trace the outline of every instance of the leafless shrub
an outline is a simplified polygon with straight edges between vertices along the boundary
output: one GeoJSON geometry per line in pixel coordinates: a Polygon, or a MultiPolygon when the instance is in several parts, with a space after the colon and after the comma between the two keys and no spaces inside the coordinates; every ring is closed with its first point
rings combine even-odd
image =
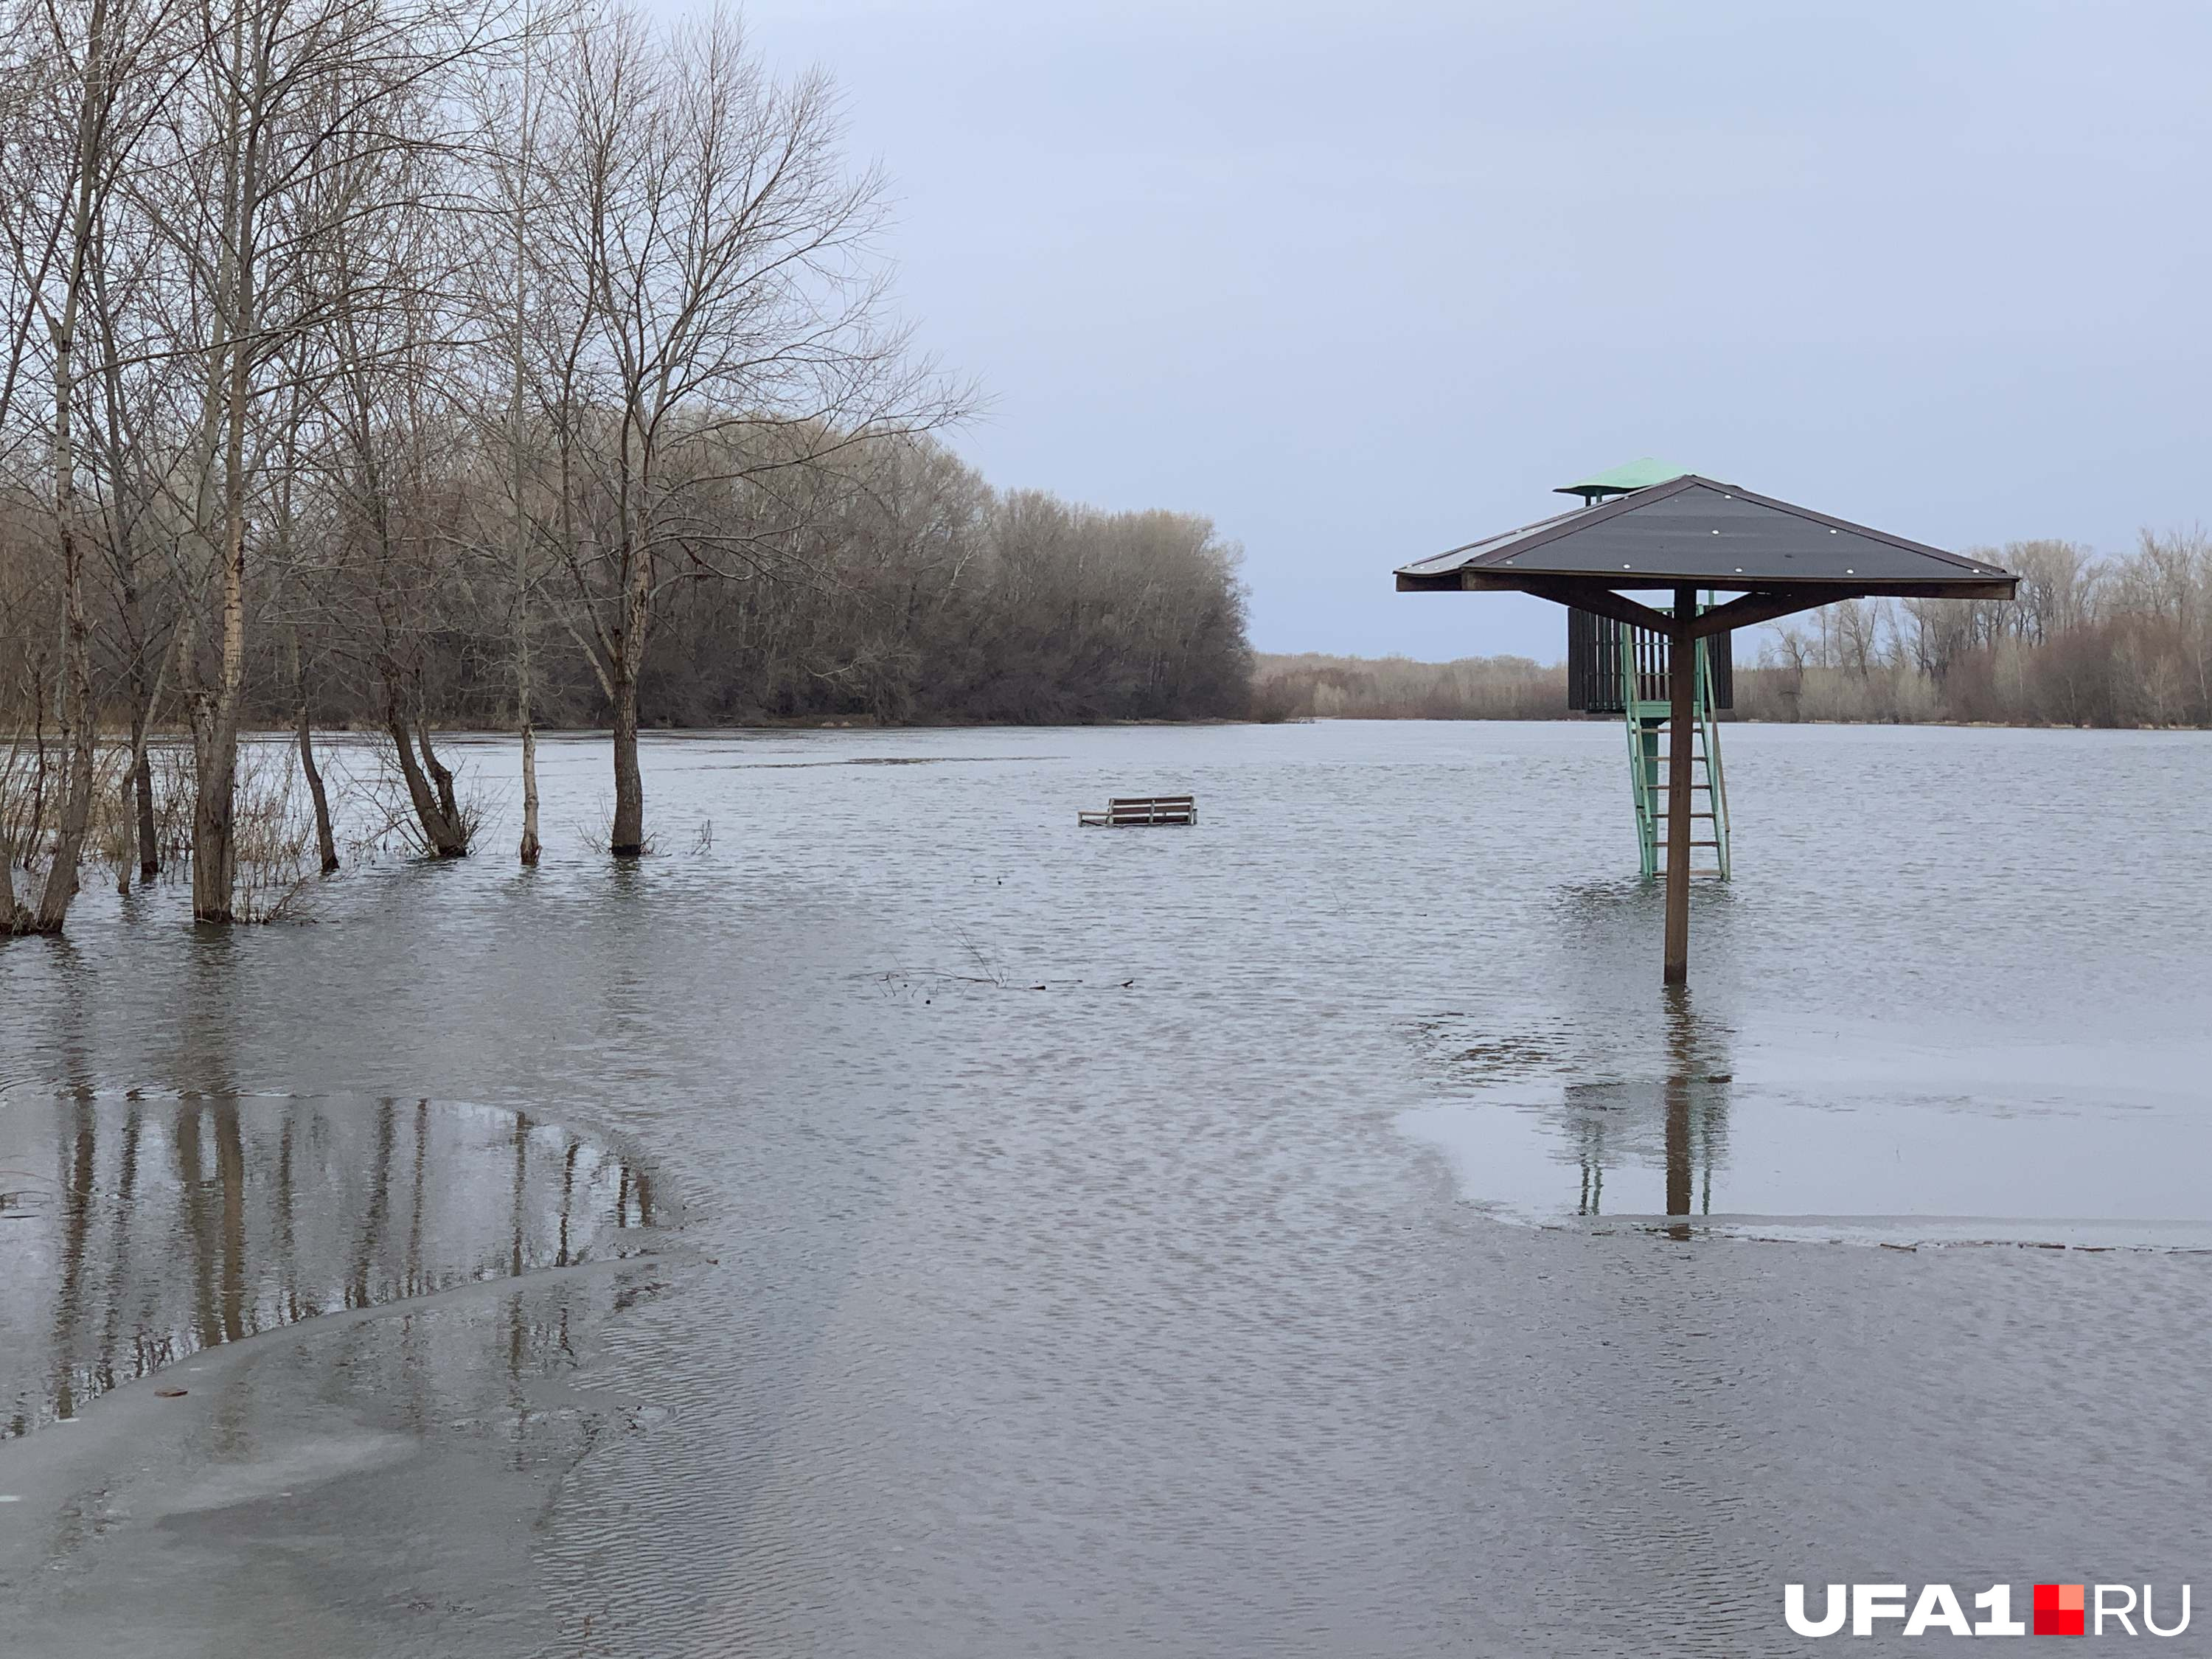
{"type": "MultiPolygon", "coordinates": [[[[596,854],[607,854],[611,848],[616,814],[615,804],[611,798],[602,794],[598,799],[594,817],[590,819],[571,819],[570,827],[581,846],[596,854]]],[[[644,836],[635,855],[641,857],[656,856],[661,851],[658,832],[649,831],[644,836]]]]}
{"type": "Polygon", "coordinates": [[[972,978],[1003,989],[1009,983],[1005,964],[995,954],[976,942],[965,930],[958,931],[958,939],[963,952],[975,969],[972,978]]]}
{"type": "Polygon", "coordinates": [[[191,817],[195,796],[190,748],[182,744],[167,744],[149,749],[149,757],[153,780],[154,818],[160,857],[165,871],[187,867],[191,852],[191,817]]]}
{"type": "Polygon", "coordinates": [[[255,744],[241,748],[233,828],[236,851],[236,920],[261,923],[298,919],[317,867],[314,828],[298,775],[297,762],[290,749],[255,744]]]}
{"type": "MultiPolygon", "coordinates": [[[[43,873],[53,857],[59,829],[50,788],[40,776],[34,757],[19,741],[0,762],[0,847],[9,850],[14,863],[25,872],[43,873]]],[[[94,858],[115,868],[126,885],[135,844],[126,782],[130,756],[127,747],[113,746],[96,750],[94,756],[94,782],[85,840],[94,858]]]]}
{"type": "Polygon", "coordinates": [[[109,867],[120,890],[126,890],[137,861],[134,805],[130,792],[131,752],[127,745],[118,744],[101,748],[95,753],[91,815],[87,829],[87,845],[95,860],[109,867]]]}

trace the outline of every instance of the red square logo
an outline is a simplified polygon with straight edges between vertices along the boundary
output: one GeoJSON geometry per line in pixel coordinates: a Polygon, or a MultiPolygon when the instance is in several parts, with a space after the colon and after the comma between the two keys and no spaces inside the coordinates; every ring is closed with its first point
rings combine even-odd
{"type": "Polygon", "coordinates": [[[2085,1586],[2081,1584],[2039,1584],[2033,1585],[2032,1631],[2036,1635],[2081,1635],[2085,1633],[2085,1586]]]}

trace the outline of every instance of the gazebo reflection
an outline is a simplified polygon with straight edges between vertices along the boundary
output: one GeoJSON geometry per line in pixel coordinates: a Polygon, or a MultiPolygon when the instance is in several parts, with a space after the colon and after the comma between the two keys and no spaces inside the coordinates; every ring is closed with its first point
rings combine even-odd
{"type": "Polygon", "coordinates": [[[1668,1231],[1672,1237],[1688,1237],[1688,1218],[1711,1213],[1715,1170],[1725,1165],[1729,1093],[1732,1083],[1726,1027],[1698,1018],[1686,989],[1669,988],[1666,1010],[1667,1073],[1659,1078],[1575,1081],[1564,1086],[1561,1109],[1567,1120],[1579,1182],[1576,1213],[1589,1218],[1607,1213],[1606,1182],[1607,1170],[1658,1162],[1664,1174],[1664,1215],[1686,1220],[1668,1231]]]}

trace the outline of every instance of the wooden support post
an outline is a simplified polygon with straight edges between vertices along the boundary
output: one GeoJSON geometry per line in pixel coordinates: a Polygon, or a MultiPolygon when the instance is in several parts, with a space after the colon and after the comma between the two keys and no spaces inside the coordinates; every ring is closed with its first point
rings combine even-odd
{"type": "Polygon", "coordinates": [[[1695,587],[1681,585],[1674,589],[1674,624],[1669,635],[1668,677],[1670,692],[1669,775],[1668,795],[1664,982],[1669,986],[1686,983],[1692,828],[1693,731],[1698,645],[1687,633],[1697,611],[1695,587]]]}

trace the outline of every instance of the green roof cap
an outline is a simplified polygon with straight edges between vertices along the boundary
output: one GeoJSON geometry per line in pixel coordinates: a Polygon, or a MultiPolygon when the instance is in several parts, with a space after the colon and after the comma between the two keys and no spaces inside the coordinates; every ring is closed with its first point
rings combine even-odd
{"type": "Polygon", "coordinates": [[[1689,470],[1654,458],[1643,457],[1559,489],[1554,493],[1579,495],[1589,500],[1603,495],[1632,492],[1687,475],[1689,470]]]}

